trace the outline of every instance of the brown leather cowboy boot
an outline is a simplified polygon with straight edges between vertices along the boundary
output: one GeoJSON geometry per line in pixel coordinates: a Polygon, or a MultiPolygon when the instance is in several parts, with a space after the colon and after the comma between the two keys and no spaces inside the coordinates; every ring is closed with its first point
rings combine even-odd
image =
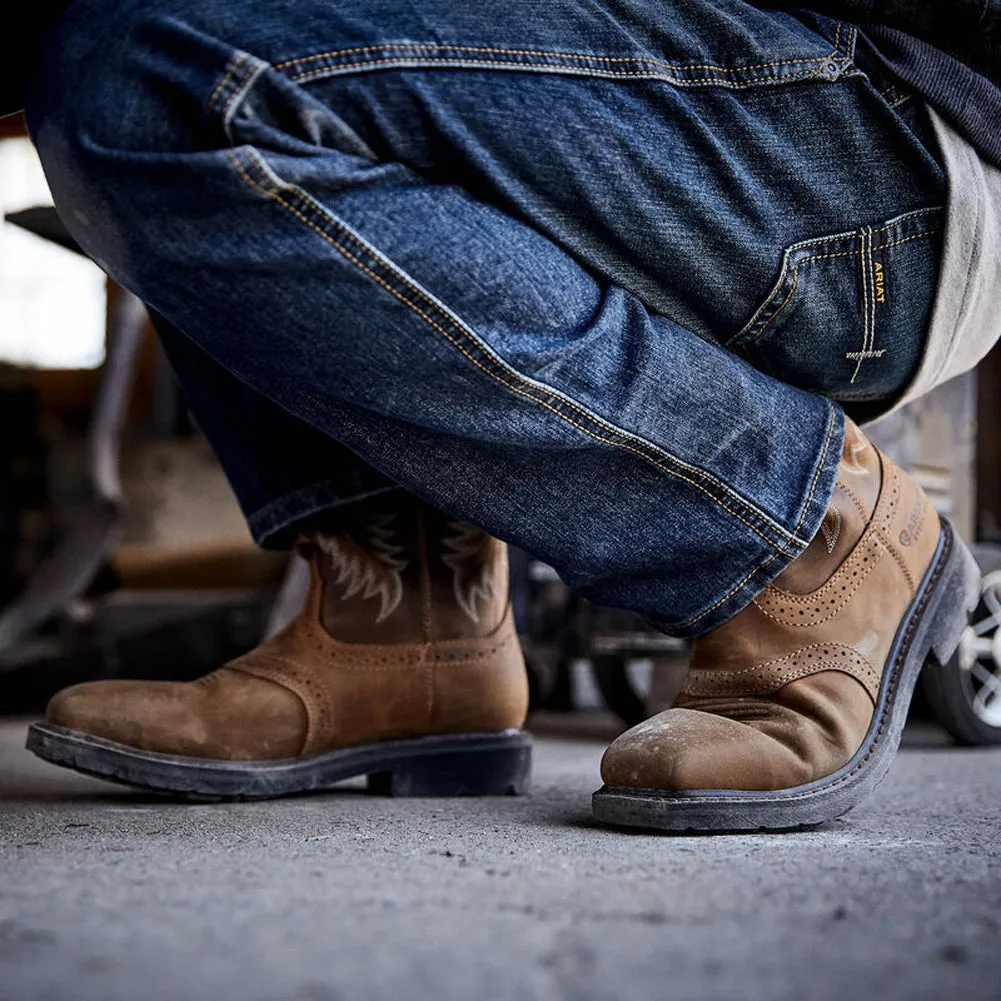
{"type": "Polygon", "coordinates": [[[916,483],[870,444],[854,424],[848,421],[835,492],[820,530],[808,548],[745,609],[719,628],[695,641],[689,678],[675,706],[630,729],[609,745],[601,766],[605,786],[593,796],[596,818],[612,823],[675,830],[748,830],[820,823],[846,812],[884,776],[895,754],[913,688],[923,664],[931,655],[943,663],[955,650],[977,596],[979,572],[964,544],[937,515],[916,483]]]}
{"type": "Polygon", "coordinates": [[[367,775],[370,789],[398,795],[505,794],[525,791],[530,763],[530,738],[520,730],[527,708],[527,677],[509,606],[506,548],[474,527],[454,521],[420,503],[393,501],[395,508],[370,506],[337,534],[307,536],[300,547],[311,567],[311,585],[302,612],[277,636],[211,674],[191,683],[108,680],[74,686],[53,697],[44,722],[30,728],[28,748],[49,761],[133,786],[194,798],[259,798],[323,789],[352,776],[367,775]]]}

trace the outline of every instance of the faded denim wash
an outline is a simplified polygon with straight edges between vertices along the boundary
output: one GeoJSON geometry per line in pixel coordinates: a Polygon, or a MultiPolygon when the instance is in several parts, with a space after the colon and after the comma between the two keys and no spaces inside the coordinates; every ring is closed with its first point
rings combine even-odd
{"type": "Polygon", "coordinates": [[[761,11],[739,0],[458,3],[430,0],[79,0],[57,22],[28,102],[28,117],[58,206],[72,233],[108,272],[150,304],[197,418],[216,448],[259,541],[278,544],[303,517],[399,485],[537,555],[587,598],[634,610],[675,635],[702,633],[734,614],[810,542],[825,512],[840,455],[844,414],[875,415],[903,391],[920,358],[938,271],[945,183],[922,109],[857,52],[854,28],[818,17],[761,11]]]}

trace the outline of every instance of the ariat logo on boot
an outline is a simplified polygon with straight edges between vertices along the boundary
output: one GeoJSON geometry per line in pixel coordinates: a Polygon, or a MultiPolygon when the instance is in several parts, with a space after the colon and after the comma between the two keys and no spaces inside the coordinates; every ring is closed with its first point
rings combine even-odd
{"type": "Polygon", "coordinates": [[[922,528],[925,516],[925,503],[923,498],[919,497],[911,514],[906,527],[900,533],[898,538],[900,543],[905,546],[910,546],[917,538],[922,528]]]}

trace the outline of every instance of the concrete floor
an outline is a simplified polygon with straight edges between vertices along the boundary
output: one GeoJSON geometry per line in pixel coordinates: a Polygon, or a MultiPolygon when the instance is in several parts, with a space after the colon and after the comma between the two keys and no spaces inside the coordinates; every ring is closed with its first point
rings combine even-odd
{"type": "Polygon", "coordinates": [[[163,999],[314,1001],[385,999],[732,999],[1001,999],[1001,751],[948,749],[914,735],[875,799],[826,829],[802,834],[675,838],[620,833],[592,826],[588,811],[603,742],[578,736],[539,738],[534,794],[522,799],[442,801],[388,800],[350,792],[269,803],[185,806],[156,802],[46,765],[21,750],[24,722],[0,722],[0,997],[5,1001],[157,1001],[163,999]]]}

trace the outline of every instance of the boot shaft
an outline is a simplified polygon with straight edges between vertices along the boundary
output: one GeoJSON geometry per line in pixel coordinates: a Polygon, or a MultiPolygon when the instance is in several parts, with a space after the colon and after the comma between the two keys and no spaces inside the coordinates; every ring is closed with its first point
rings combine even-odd
{"type": "Polygon", "coordinates": [[[379,644],[424,643],[486,636],[493,632],[503,618],[508,599],[508,569],[505,545],[481,530],[451,518],[413,498],[394,495],[354,512],[335,532],[311,534],[300,543],[305,555],[314,563],[322,581],[323,593],[321,620],[332,637],[345,643],[371,643],[377,635],[379,644]]]}

